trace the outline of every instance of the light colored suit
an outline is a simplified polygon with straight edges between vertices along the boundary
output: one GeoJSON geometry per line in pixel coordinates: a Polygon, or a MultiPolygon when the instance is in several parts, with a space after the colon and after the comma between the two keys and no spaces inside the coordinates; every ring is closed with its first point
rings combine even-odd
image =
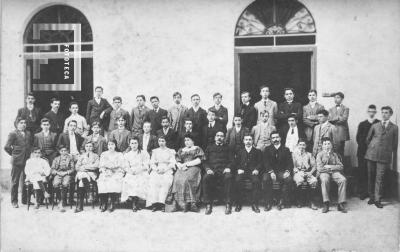
{"type": "Polygon", "coordinates": [[[307,139],[307,141],[311,141],[313,138],[313,133],[314,127],[318,124],[317,113],[320,110],[324,109],[324,106],[316,102],[314,107],[312,107],[309,102],[307,105],[303,106],[303,115],[304,131],[306,135],[307,139]]]}
{"type": "Polygon", "coordinates": [[[270,139],[270,135],[273,131],[277,131],[276,130],[275,126],[268,124],[269,127],[267,127],[267,132],[265,132],[269,139],[266,143],[258,142],[260,141],[261,133],[261,129],[262,123],[259,123],[253,127],[251,131],[251,135],[253,136],[254,142],[254,146],[258,149],[262,150],[262,151],[268,146],[271,144],[270,139]]]}
{"type": "Polygon", "coordinates": [[[316,156],[322,149],[322,143],[321,139],[326,137],[332,139],[330,140],[334,143],[333,144],[334,149],[336,145],[335,138],[336,140],[336,131],[337,131],[335,126],[328,122],[324,123],[326,124],[319,124],[315,126],[313,136],[314,134],[313,143],[314,141],[313,150],[313,155],[316,156]]]}
{"type": "Polygon", "coordinates": [[[278,111],[278,107],[276,102],[269,99],[265,101],[264,100],[260,100],[260,101],[254,104],[254,107],[257,111],[257,122],[260,122],[261,120],[261,113],[265,111],[268,111],[269,113],[269,121],[268,121],[271,125],[275,126],[276,120],[276,116],[278,111]]]}
{"type": "Polygon", "coordinates": [[[335,125],[337,131],[336,135],[337,139],[337,142],[350,140],[349,129],[348,123],[349,113],[349,108],[341,104],[338,110],[336,106],[329,109],[329,122],[335,125]]]}
{"type": "Polygon", "coordinates": [[[397,150],[398,140],[398,126],[390,122],[388,124],[385,129],[381,121],[372,125],[369,131],[366,141],[368,146],[366,154],[365,159],[381,163],[391,163],[392,159],[392,153],[397,150]]]}

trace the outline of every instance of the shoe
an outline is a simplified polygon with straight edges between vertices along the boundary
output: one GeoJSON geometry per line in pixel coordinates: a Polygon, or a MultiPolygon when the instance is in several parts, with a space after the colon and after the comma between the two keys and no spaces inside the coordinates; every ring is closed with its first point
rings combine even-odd
{"type": "Polygon", "coordinates": [[[360,194],[359,198],[361,199],[359,200],[365,200],[368,196],[368,194],[360,194]]]}
{"type": "Polygon", "coordinates": [[[283,203],[279,203],[277,206],[277,209],[280,211],[285,208],[285,205],[283,203]]]}
{"type": "Polygon", "coordinates": [[[158,209],[158,207],[157,206],[153,206],[151,209],[152,212],[156,212],[158,209]]]}
{"type": "Polygon", "coordinates": [[[183,208],[183,212],[185,213],[188,212],[189,208],[188,204],[185,204],[183,208]]]}
{"type": "Polygon", "coordinates": [[[190,210],[193,212],[199,212],[200,211],[196,204],[197,203],[191,203],[190,210]]]}
{"type": "Polygon", "coordinates": [[[235,212],[240,212],[242,208],[242,206],[243,205],[237,204],[235,208],[235,212]]]}
{"type": "Polygon", "coordinates": [[[329,202],[324,202],[324,205],[322,209],[322,213],[327,213],[329,210],[329,202]]]}
{"type": "Polygon", "coordinates": [[[110,202],[108,210],[110,213],[114,211],[115,207],[114,209],[115,206],[114,205],[114,196],[110,196],[110,202]]]}
{"type": "Polygon", "coordinates": [[[35,209],[39,209],[40,205],[41,204],[36,204],[35,209]]]}
{"type": "Polygon", "coordinates": [[[225,214],[228,215],[232,213],[232,208],[231,204],[226,204],[225,214]]]}
{"type": "Polygon", "coordinates": [[[376,201],[375,204],[376,207],[379,208],[383,208],[383,206],[380,201],[376,201]]]}
{"type": "Polygon", "coordinates": [[[311,204],[310,208],[313,210],[318,210],[318,207],[316,205],[316,203],[315,205],[312,201],[311,204]]]}
{"type": "Polygon", "coordinates": [[[252,205],[252,210],[256,213],[260,213],[260,211],[257,205],[255,204],[252,205]]]}
{"type": "Polygon", "coordinates": [[[265,205],[264,210],[265,211],[270,211],[272,208],[271,203],[270,205],[269,203],[265,205]]]}
{"type": "Polygon", "coordinates": [[[15,208],[19,208],[19,206],[17,202],[12,202],[12,207],[15,208]]]}
{"type": "Polygon", "coordinates": [[[133,212],[137,212],[138,211],[136,199],[135,198],[132,202],[132,210],[133,212]]]}
{"type": "Polygon", "coordinates": [[[211,204],[207,204],[206,206],[205,215],[210,215],[212,212],[212,208],[211,204]]]}
{"type": "Polygon", "coordinates": [[[60,211],[60,212],[64,213],[62,212],[66,212],[65,207],[63,206],[61,206],[60,211]]]}
{"type": "Polygon", "coordinates": [[[163,204],[160,209],[161,212],[165,212],[165,205],[163,204]]]}
{"type": "Polygon", "coordinates": [[[344,205],[344,203],[339,203],[337,208],[339,212],[340,211],[343,213],[347,213],[347,211],[344,205]]]}
{"type": "Polygon", "coordinates": [[[367,203],[369,205],[375,204],[375,201],[373,199],[369,199],[367,203]]]}

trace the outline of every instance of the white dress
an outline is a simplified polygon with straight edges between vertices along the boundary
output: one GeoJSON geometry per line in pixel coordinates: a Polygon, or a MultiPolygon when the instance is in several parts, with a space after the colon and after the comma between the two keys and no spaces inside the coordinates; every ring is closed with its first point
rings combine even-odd
{"type": "Polygon", "coordinates": [[[134,151],[130,151],[124,154],[125,168],[126,175],[123,179],[122,186],[121,201],[126,201],[129,196],[135,197],[134,196],[138,197],[142,199],[146,199],[148,190],[149,180],[149,167],[150,157],[147,151],[142,151],[138,152],[134,151]]]}
{"type": "Polygon", "coordinates": [[[146,202],[146,206],[150,206],[155,203],[162,203],[164,204],[173,181],[173,170],[175,166],[176,162],[175,157],[175,150],[167,148],[164,149],[158,148],[153,150],[150,162],[150,166],[152,170],[150,174],[149,189],[146,202]],[[157,168],[165,171],[162,175],[156,172],[157,168]]]}
{"type": "Polygon", "coordinates": [[[51,169],[48,162],[44,159],[40,158],[29,158],[26,163],[25,167],[25,171],[26,177],[25,181],[28,182],[32,183],[34,189],[40,189],[38,181],[39,182],[46,182],[46,177],[50,176],[51,169]]]}
{"type": "Polygon", "coordinates": [[[99,166],[100,173],[99,177],[97,181],[98,187],[98,194],[107,193],[120,193],[122,185],[122,179],[124,175],[124,169],[123,171],[124,164],[124,160],[122,152],[116,152],[112,153],[109,151],[105,151],[107,152],[103,152],[100,158],[100,162],[99,166]]]}

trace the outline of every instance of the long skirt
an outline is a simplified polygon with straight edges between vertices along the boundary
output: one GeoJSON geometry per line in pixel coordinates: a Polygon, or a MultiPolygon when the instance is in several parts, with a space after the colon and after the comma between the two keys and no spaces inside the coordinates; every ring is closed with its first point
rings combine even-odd
{"type": "Polygon", "coordinates": [[[172,188],[172,193],[174,201],[175,200],[179,207],[183,208],[185,204],[190,203],[196,203],[199,201],[200,191],[200,185],[201,177],[200,168],[196,166],[192,166],[185,171],[179,169],[175,174],[174,181],[172,188]]]}
{"type": "Polygon", "coordinates": [[[147,197],[148,190],[149,184],[149,174],[146,172],[141,172],[143,173],[133,175],[131,174],[126,174],[122,182],[122,186],[121,201],[125,201],[130,197],[128,196],[134,197],[138,197],[142,199],[146,199],[147,197]]]}
{"type": "Polygon", "coordinates": [[[149,188],[146,200],[146,206],[150,206],[155,203],[160,203],[165,204],[166,199],[173,180],[173,175],[170,173],[158,174],[158,173],[154,171],[150,173],[149,184],[149,188]]]}
{"type": "Polygon", "coordinates": [[[119,193],[121,192],[122,182],[122,173],[115,173],[111,175],[106,175],[103,173],[101,173],[97,181],[98,188],[98,192],[99,194],[106,193],[119,193]]]}

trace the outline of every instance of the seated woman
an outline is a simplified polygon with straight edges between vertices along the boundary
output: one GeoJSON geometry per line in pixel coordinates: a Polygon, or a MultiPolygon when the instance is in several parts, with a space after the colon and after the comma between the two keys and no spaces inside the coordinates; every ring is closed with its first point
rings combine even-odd
{"type": "Polygon", "coordinates": [[[99,169],[100,173],[99,177],[97,181],[99,198],[100,198],[100,208],[102,212],[107,211],[107,201],[109,201],[108,211],[110,212],[114,211],[114,206],[117,196],[121,191],[122,179],[124,175],[124,171],[123,169],[124,163],[123,154],[116,149],[117,144],[116,140],[109,140],[107,144],[108,150],[102,153],[100,158],[99,169]]]}
{"type": "Polygon", "coordinates": [[[137,203],[139,199],[146,199],[147,197],[149,178],[149,167],[150,157],[147,151],[142,151],[139,145],[139,139],[136,137],[134,137],[129,140],[129,147],[124,155],[125,165],[124,169],[125,169],[126,174],[123,179],[122,186],[121,201],[125,201],[129,199],[132,201],[132,211],[135,212],[138,210],[137,203]]]}
{"type": "Polygon", "coordinates": [[[92,142],[86,142],[84,148],[85,148],[85,152],[79,156],[76,165],[76,169],[77,173],[76,174],[75,181],[77,185],[77,189],[78,201],[76,207],[75,212],[79,212],[83,210],[83,203],[85,192],[89,194],[89,202],[92,202],[94,199],[93,190],[98,173],[99,165],[99,156],[93,152],[94,147],[92,142]]]}
{"type": "Polygon", "coordinates": [[[28,182],[32,184],[35,194],[36,201],[37,203],[35,208],[38,209],[40,205],[41,200],[40,199],[42,193],[47,200],[49,198],[49,194],[46,190],[44,183],[46,183],[51,170],[48,161],[42,158],[41,157],[41,150],[39,147],[35,147],[32,153],[30,158],[26,161],[25,170],[26,177],[25,182],[28,182]]]}
{"type": "Polygon", "coordinates": [[[201,175],[201,170],[200,165],[204,158],[204,154],[203,150],[199,147],[194,145],[193,138],[191,134],[186,134],[184,139],[185,147],[181,148],[177,153],[177,158],[176,156],[178,170],[175,174],[172,189],[172,196],[174,201],[175,199],[175,204],[185,212],[187,212],[189,209],[194,212],[199,212],[199,208],[196,206],[199,200],[201,175]]]}
{"type": "Polygon", "coordinates": [[[147,195],[146,206],[148,207],[152,206],[152,211],[154,212],[158,210],[165,211],[165,203],[167,196],[172,184],[173,178],[173,171],[175,168],[175,151],[166,147],[166,141],[164,136],[160,136],[158,140],[159,147],[153,150],[150,162],[151,174],[150,172],[149,190],[147,195]]]}

